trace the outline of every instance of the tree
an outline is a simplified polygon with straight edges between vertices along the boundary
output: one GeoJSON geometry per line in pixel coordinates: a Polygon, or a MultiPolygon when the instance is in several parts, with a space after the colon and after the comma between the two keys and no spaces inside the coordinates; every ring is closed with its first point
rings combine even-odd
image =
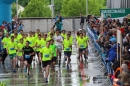
{"type": "Polygon", "coordinates": [[[26,7],[30,1],[31,0],[18,0],[18,2],[21,6],[26,7]]]}
{"type": "Polygon", "coordinates": [[[62,0],[54,0],[55,10],[55,14],[56,14],[61,11],[62,5],[62,0]]]}
{"type": "Polygon", "coordinates": [[[66,1],[68,0],[63,0],[62,10],[61,11],[63,16],[71,17],[74,16],[79,16],[80,14],[81,12],[82,14],[82,4],[78,1],[80,0],[70,0],[66,1]]]}
{"type": "MultiPolygon", "coordinates": [[[[70,17],[71,16],[79,16],[80,12],[81,13],[84,15],[86,15],[86,0],[63,0],[62,3],[61,15],[62,14],[64,16],[70,17]]],[[[106,1],[105,3],[106,0],[88,0],[88,10],[89,14],[95,15],[96,16],[100,16],[100,10],[101,8],[105,8],[106,4],[105,5],[106,1]]]]}
{"type": "Polygon", "coordinates": [[[21,13],[21,17],[51,17],[51,11],[48,5],[49,5],[49,2],[46,0],[31,0],[25,8],[23,12],[21,13]],[[34,4],[34,2],[35,2],[35,3],[34,4]]]}
{"type": "Polygon", "coordinates": [[[16,4],[15,1],[12,5],[12,17],[14,17],[17,13],[16,8],[16,4]]]}
{"type": "Polygon", "coordinates": [[[95,15],[96,16],[100,16],[100,10],[101,8],[105,8],[104,4],[105,2],[105,0],[88,0],[88,10],[89,14],[95,15]]]}
{"type": "Polygon", "coordinates": [[[67,5],[69,1],[70,0],[63,0],[62,3],[62,7],[61,12],[62,16],[68,16],[66,15],[67,11],[67,5]]]}

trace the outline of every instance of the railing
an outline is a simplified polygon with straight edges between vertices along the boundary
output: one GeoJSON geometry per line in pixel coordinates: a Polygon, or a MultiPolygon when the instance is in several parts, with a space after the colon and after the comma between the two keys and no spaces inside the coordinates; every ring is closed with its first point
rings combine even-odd
{"type": "MultiPolygon", "coordinates": [[[[91,41],[93,45],[92,44],[93,48],[92,50],[96,53],[97,58],[99,59],[98,63],[99,61],[99,65],[101,69],[101,71],[105,70],[106,73],[109,73],[113,74],[113,69],[112,71],[111,63],[106,63],[106,54],[104,53],[105,51],[102,47],[101,48],[97,42],[96,42],[98,38],[97,33],[96,35],[88,23],[87,25],[87,31],[86,29],[88,36],[89,36],[91,40],[89,41],[91,41]],[[97,56],[97,55],[98,55],[99,56],[97,56]],[[111,71],[112,72],[110,72],[110,71],[111,71]]],[[[112,82],[113,83],[111,79],[111,78],[108,77],[106,81],[104,82],[103,86],[104,86],[109,82],[110,82],[110,86],[112,86],[112,82]]]]}

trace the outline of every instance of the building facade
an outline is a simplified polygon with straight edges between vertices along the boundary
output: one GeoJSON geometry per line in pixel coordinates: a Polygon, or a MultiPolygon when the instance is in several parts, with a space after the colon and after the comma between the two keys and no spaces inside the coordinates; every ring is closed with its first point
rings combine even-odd
{"type": "Polygon", "coordinates": [[[130,0],[107,0],[107,8],[130,8],[130,0]]]}

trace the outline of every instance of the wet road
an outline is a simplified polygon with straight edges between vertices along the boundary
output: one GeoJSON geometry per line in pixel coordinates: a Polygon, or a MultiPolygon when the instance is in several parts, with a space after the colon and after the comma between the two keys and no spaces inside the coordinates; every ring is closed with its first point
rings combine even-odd
{"type": "Polygon", "coordinates": [[[91,48],[89,48],[89,63],[87,63],[84,61],[83,63],[79,63],[77,59],[76,47],[74,46],[73,45],[73,50],[71,58],[71,64],[69,69],[68,70],[65,61],[64,63],[64,58],[62,53],[61,67],[59,68],[58,64],[56,64],[55,69],[55,71],[51,71],[51,69],[50,68],[49,81],[50,82],[46,83],[44,81],[44,75],[40,69],[39,67],[33,67],[33,70],[32,68],[30,77],[29,81],[26,77],[27,74],[23,72],[18,71],[17,73],[13,73],[12,74],[9,60],[9,56],[6,60],[5,67],[2,66],[2,64],[0,64],[0,81],[4,81],[5,82],[7,86],[110,86],[108,85],[102,85],[105,79],[103,79],[101,83],[97,83],[93,82],[93,77],[99,75],[103,75],[104,73],[104,71],[101,72],[100,69],[97,64],[99,64],[95,61],[91,61],[91,59],[96,57],[98,56],[94,56],[95,54],[91,52],[91,48]]]}

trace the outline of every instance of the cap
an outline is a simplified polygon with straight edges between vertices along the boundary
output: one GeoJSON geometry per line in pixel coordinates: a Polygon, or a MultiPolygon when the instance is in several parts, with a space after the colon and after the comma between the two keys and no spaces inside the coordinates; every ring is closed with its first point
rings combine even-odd
{"type": "Polygon", "coordinates": [[[112,42],[116,42],[116,38],[111,38],[110,41],[112,42]]]}
{"type": "Polygon", "coordinates": [[[81,30],[83,29],[79,29],[79,31],[81,30]]]}

